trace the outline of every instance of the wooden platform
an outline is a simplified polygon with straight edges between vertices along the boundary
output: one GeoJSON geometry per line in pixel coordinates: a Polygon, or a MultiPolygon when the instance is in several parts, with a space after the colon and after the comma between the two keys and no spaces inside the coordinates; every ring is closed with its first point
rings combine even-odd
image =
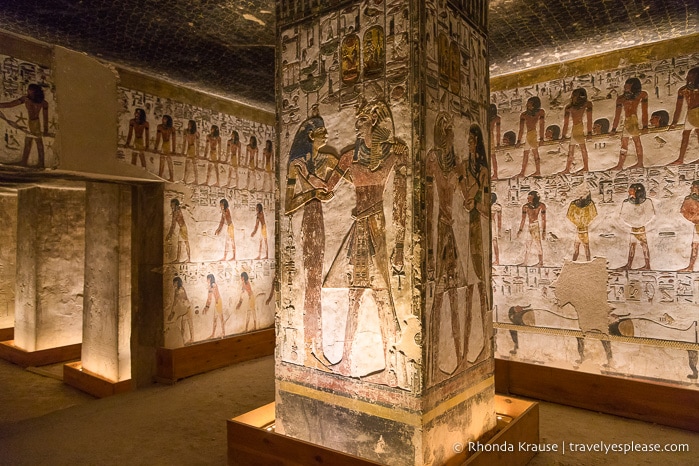
{"type": "Polygon", "coordinates": [[[24,367],[35,366],[41,366],[78,359],[81,357],[81,343],[54,348],[29,352],[15,346],[13,340],[0,342],[0,358],[24,367]]]}
{"type": "Polygon", "coordinates": [[[66,384],[99,398],[102,398],[131,391],[131,380],[115,382],[83,369],[80,361],[76,362],[70,363],[63,365],[63,380],[66,384]]]}
{"type": "MultiPolygon", "coordinates": [[[[301,466],[314,465],[353,466],[366,466],[380,464],[375,462],[276,433],[271,426],[275,421],[274,402],[227,421],[228,451],[228,465],[263,466],[301,466]]],[[[490,440],[489,444],[502,444],[506,442],[516,446],[520,442],[539,444],[539,415],[537,403],[496,395],[495,404],[497,413],[512,418],[511,422],[502,425],[498,433],[490,440]]],[[[468,457],[466,450],[447,461],[446,466],[468,465],[473,466],[510,466],[525,465],[536,453],[529,451],[520,451],[515,447],[513,452],[489,451],[482,451],[468,457]]]]}
{"type": "Polygon", "coordinates": [[[0,329],[0,342],[4,341],[13,340],[14,338],[14,327],[9,327],[11,328],[4,328],[0,329]]]}
{"type": "Polygon", "coordinates": [[[236,363],[274,354],[275,337],[274,328],[249,333],[230,337],[218,340],[209,341],[174,349],[158,348],[157,353],[157,376],[159,382],[172,383],[180,379],[230,365],[236,363]]]}
{"type": "Polygon", "coordinates": [[[500,359],[495,359],[495,388],[497,393],[523,396],[615,415],[699,432],[699,390],[686,389],[671,385],[555,368],[500,359]]]}

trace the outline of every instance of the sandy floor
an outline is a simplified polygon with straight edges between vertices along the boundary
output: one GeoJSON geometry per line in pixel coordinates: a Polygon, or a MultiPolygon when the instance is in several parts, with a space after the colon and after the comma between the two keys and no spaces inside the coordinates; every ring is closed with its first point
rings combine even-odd
{"type": "MultiPolygon", "coordinates": [[[[0,465],[226,465],[226,420],[272,401],[274,397],[274,358],[268,357],[185,379],[172,386],[156,385],[130,393],[99,400],[66,386],[59,380],[60,368],[50,367],[34,373],[0,360],[0,465]]],[[[601,465],[605,464],[652,465],[699,465],[699,434],[547,403],[541,403],[541,443],[558,444],[559,453],[539,453],[530,465],[601,465]],[[560,452],[562,443],[632,443],[684,443],[689,445],[689,453],[654,453],[618,454],[560,452]]]]}

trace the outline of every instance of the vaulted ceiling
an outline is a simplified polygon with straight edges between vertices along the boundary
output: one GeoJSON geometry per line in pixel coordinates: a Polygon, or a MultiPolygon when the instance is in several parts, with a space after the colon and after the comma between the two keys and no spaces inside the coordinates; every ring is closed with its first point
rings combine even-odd
{"type": "MultiPolygon", "coordinates": [[[[1,0],[0,5],[0,29],[59,45],[191,87],[273,110],[274,85],[275,1],[268,0],[1,0]]],[[[695,0],[491,0],[489,11],[489,34],[491,77],[603,52],[695,33],[699,30],[699,2],[695,0]]]]}

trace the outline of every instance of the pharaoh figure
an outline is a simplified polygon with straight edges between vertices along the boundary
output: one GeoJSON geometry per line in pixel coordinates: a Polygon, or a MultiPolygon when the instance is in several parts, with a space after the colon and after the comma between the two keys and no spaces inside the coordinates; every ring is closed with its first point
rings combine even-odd
{"type": "Polygon", "coordinates": [[[358,135],[354,144],[342,152],[339,168],[354,185],[356,196],[356,205],[352,212],[354,220],[326,277],[323,286],[327,288],[349,288],[349,305],[342,359],[334,369],[342,375],[352,375],[352,347],[355,341],[361,302],[366,291],[371,291],[378,308],[385,366],[385,384],[397,385],[395,342],[400,336],[400,326],[394,305],[390,282],[391,271],[401,273],[403,268],[403,244],[405,233],[406,183],[406,161],[408,150],[406,145],[395,137],[392,113],[384,101],[376,100],[371,102],[362,102],[357,110],[355,127],[358,135]],[[395,242],[389,255],[384,207],[384,192],[391,174],[393,174],[393,209],[392,220],[395,242]]]}

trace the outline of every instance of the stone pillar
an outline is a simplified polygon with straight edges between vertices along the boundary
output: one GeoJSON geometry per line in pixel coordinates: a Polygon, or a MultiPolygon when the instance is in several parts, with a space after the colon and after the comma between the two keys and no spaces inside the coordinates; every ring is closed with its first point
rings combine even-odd
{"type": "Polygon", "coordinates": [[[0,191],[0,223],[3,227],[0,231],[0,242],[3,246],[0,250],[0,329],[14,328],[15,312],[15,296],[17,233],[17,190],[0,191]]]}
{"type": "Polygon", "coordinates": [[[131,323],[131,188],[123,185],[89,182],[86,187],[85,258],[85,284],[83,322],[82,368],[116,382],[131,379],[130,345],[131,323]]]}
{"type": "Polygon", "coordinates": [[[84,184],[78,183],[61,182],[60,184],[37,186],[18,190],[17,251],[17,279],[15,309],[15,345],[26,351],[35,351],[80,343],[82,338],[82,318],[85,246],[85,212],[84,207],[85,195],[84,184]]]}
{"type": "Polygon", "coordinates": [[[495,429],[490,272],[490,197],[488,162],[488,69],[485,29],[486,2],[448,2],[405,0],[343,3],[341,8],[329,0],[278,2],[278,95],[280,164],[279,253],[280,304],[277,317],[276,432],[386,464],[409,465],[444,464],[471,441],[487,439],[495,429]]]}

